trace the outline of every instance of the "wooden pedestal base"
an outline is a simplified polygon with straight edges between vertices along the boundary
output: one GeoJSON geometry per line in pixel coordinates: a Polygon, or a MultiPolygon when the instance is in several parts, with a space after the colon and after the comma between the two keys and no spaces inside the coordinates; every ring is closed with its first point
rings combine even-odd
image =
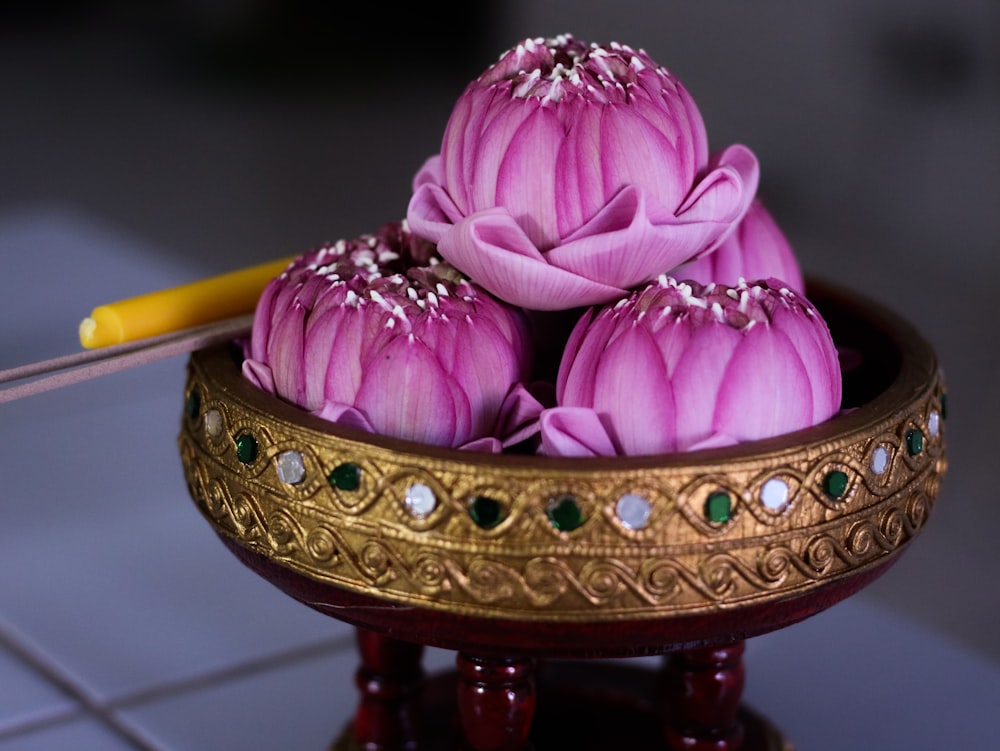
{"type": "Polygon", "coordinates": [[[458,651],[455,670],[426,678],[419,664],[423,647],[358,629],[361,664],[356,674],[360,697],[356,718],[333,744],[330,751],[554,751],[565,748],[587,751],[791,751],[792,745],[766,720],[739,702],[743,686],[743,641],[722,647],[683,650],[666,655],[659,671],[639,668],[617,660],[549,660],[534,658],[481,657],[458,651]]]}

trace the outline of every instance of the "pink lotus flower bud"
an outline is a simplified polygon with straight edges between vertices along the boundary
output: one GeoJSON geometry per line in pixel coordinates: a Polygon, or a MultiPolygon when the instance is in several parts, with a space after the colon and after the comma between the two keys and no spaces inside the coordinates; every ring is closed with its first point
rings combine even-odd
{"type": "Polygon", "coordinates": [[[741,279],[754,280],[773,278],[781,280],[785,286],[797,291],[805,289],[800,266],[791,247],[782,231],[771,215],[759,200],[755,200],[739,225],[716,250],[676,269],[672,274],[675,278],[706,284],[710,283],[736,285],[741,279]]]}
{"type": "Polygon", "coordinates": [[[328,245],[302,255],[264,289],[258,304],[243,373],[256,385],[330,421],[371,432],[440,446],[497,451],[502,447],[495,431],[507,418],[502,414],[507,396],[528,374],[533,356],[523,312],[492,297],[431,255],[433,249],[396,224],[355,240],[328,245]]]}
{"type": "Polygon", "coordinates": [[[722,446],[775,436],[823,422],[840,410],[841,377],[836,350],[825,321],[807,299],[772,280],[727,286],[690,284],[664,277],[615,304],[587,313],[573,331],[558,374],[556,407],[544,411],[540,417],[541,453],[577,456],[658,454],[722,446]]]}
{"type": "Polygon", "coordinates": [[[470,278],[503,299],[531,310],[555,310],[608,302],[717,246],[746,212],[758,186],[758,163],[749,149],[736,144],[710,157],[702,116],[680,81],[645,53],[620,44],[588,45],[567,35],[549,39],[526,40],[510,50],[464,89],[446,126],[440,154],[429,158],[415,178],[407,219],[414,233],[438,244],[441,255],[470,278]]]}

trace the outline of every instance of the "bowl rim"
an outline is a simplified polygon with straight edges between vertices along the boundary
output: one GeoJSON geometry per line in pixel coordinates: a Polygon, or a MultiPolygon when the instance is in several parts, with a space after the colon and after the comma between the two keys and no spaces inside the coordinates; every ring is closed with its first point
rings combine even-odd
{"type": "MultiPolygon", "coordinates": [[[[769,438],[743,442],[732,446],[666,454],[604,457],[555,457],[515,453],[493,453],[466,451],[377,434],[324,420],[276,396],[264,392],[242,377],[236,379],[225,377],[222,386],[241,399],[259,403],[280,419],[298,423],[310,430],[328,434],[359,445],[367,445],[412,458],[429,458],[471,466],[500,466],[530,470],[540,468],[573,474],[618,471],[642,470],[656,467],[704,466],[738,460],[751,460],[756,456],[786,449],[796,450],[838,439],[850,439],[867,431],[873,423],[904,408],[940,374],[936,353],[930,344],[912,324],[891,309],[844,286],[809,278],[808,297],[818,308],[834,299],[839,307],[851,314],[862,316],[896,347],[899,357],[898,370],[890,384],[868,402],[835,415],[823,423],[769,438]]],[[[226,363],[233,363],[233,373],[238,372],[230,345],[218,345],[196,353],[194,357],[216,372],[225,373],[226,363]]]]}

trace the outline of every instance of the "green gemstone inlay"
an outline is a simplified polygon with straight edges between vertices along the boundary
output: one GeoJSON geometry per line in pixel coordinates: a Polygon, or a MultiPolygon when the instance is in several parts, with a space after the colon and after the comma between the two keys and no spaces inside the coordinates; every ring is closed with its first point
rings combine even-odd
{"type": "Polygon", "coordinates": [[[469,512],[470,516],[477,526],[484,529],[489,529],[494,527],[502,521],[502,506],[498,500],[486,496],[476,496],[471,501],[469,505],[469,512]]]}
{"type": "Polygon", "coordinates": [[[839,499],[843,497],[847,491],[849,480],[848,476],[845,472],[838,470],[830,471],[824,478],[823,483],[823,489],[827,496],[833,499],[839,499]]]}
{"type": "Polygon", "coordinates": [[[258,453],[258,444],[256,439],[250,433],[243,433],[236,438],[236,453],[238,460],[242,463],[247,465],[251,464],[256,460],[258,453]]]}
{"type": "Polygon", "coordinates": [[[710,494],[705,504],[705,515],[708,521],[712,523],[721,524],[727,522],[731,519],[732,511],[732,502],[729,494],[721,491],[717,491],[710,494]]]}
{"type": "Polygon", "coordinates": [[[905,439],[908,452],[911,456],[916,456],[922,451],[924,439],[923,433],[917,429],[911,429],[906,434],[905,439]]]}
{"type": "Polygon", "coordinates": [[[193,420],[199,416],[201,405],[201,397],[199,389],[193,389],[188,396],[185,403],[185,411],[187,416],[193,420]]]}
{"type": "Polygon", "coordinates": [[[547,516],[555,529],[568,532],[578,528],[584,521],[583,513],[573,496],[565,495],[552,500],[547,509],[547,516]]]}
{"type": "Polygon", "coordinates": [[[348,462],[336,466],[329,474],[327,478],[330,485],[335,488],[347,491],[355,491],[360,487],[361,479],[361,469],[356,463],[348,462]]]}

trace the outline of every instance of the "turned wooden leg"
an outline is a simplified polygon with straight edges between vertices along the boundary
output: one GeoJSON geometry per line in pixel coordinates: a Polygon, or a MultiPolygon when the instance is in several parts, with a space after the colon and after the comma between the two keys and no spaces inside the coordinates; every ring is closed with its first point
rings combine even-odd
{"type": "Polygon", "coordinates": [[[458,709],[466,746],[474,751],[520,751],[526,747],[536,702],[534,662],[526,658],[479,657],[460,652],[457,656],[458,680],[458,709]]]}
{"type": "Polygon", "coordinates": [[[352,727],[357,747],[366,751],[406,751],[417,748],[417,732],[416,723],[419,718],[415,706],[416,695],[423,681],[424,673],[421,663],[424,646],[405,642],[361,628],[356,628],[356,636],[361,664],[354,677],[361,696],[352,727]]]}
{"type": "Polygon", "coordinates": [[[742,659],[745,645],[742,641],[728,646],[683,650],[667,656],[662,677],[665,702],[667,747],[675,751],[737,751],[742,745],[744,733],[738,714],[744,683],[744,668],[742,659]]]}

